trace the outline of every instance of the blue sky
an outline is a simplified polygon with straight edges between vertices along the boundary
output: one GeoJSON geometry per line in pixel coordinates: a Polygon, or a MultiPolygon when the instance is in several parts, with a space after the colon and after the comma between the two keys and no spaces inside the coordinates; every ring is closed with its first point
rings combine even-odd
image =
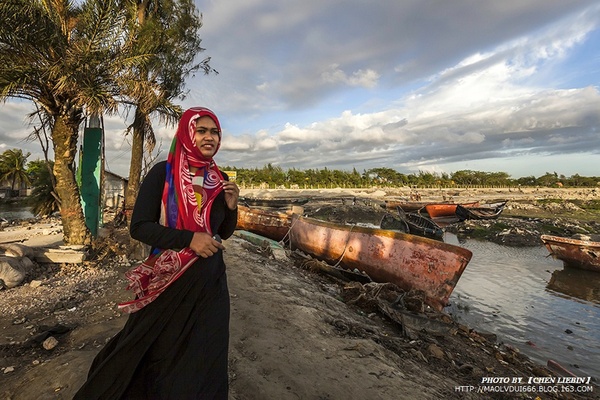
{"type": "MultiPolygon", "coordinates": [[[[224,142],[216,158],[218,165],[252,168],[272,164],[287,168],[367,169],[387,166],[403,173],[472,171],[507,172],[513,177],[538,176],[550,171],[565,175],[600,176],[600,3],[588,0],[537,0],[471,1],[392,0],[356,1],[221,0],[196,2],[205,23],[200,32],[205,50],[199,57],[211,57],[211,64],[220,74],[194,76],[188,80],[189,93],[182,106],[210,106],[219,116],[224,132],[224,142]]],[[[22,141],[32,129],[25,123],[30,104],[10,102],[0,104],[0,151],[19,146],[41,157],[39,145],[22,141]]],[[[105,116],[108,170],[127,177],[130,144],[124,133],[126,122],[122,116],[105,116]]],[[[155,126],[164,158],[175,128],[155,126]]]]}

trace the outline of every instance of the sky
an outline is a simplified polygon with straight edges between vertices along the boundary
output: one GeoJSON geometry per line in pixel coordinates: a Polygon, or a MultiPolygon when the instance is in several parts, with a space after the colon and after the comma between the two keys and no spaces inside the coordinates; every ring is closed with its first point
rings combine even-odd
{"type": "MultiPolygon", "coordinates": [[[[211,108],[219,117],[223,131],[223,143],[215,159],[219,167],[260,168],[268,164],[286,169],[333,169],[362,172],[372,168],[390,168],[405,174],[424,172],[451,173],[462,170],[508,173],[511,177],[540,176],[548,172],[563,175],[600,176],[600,3],[596,0],[370,0],[305,0],[301,2],[287,0],[195,1],[204,21],[200,33],[204,50],[197,59],[208,57],[217,74],[197,74],[187,79],[187,97],[179,103],[184,107],[203,106],[211,108]]],[[[23,140],[34,130],[25,116],[33,109],[31,103],[11,101],[0,103],[0,152],[15,147],[31,152],[30,160],[43,157],[39,144],[23,140]]],[[[132,116],[124,114],[105,117],[106,169],[127,178],[132,140],[123,133],[132,116]]],[[[155,125],[160,160],[165,158],[176,127],[155,125]]]]}

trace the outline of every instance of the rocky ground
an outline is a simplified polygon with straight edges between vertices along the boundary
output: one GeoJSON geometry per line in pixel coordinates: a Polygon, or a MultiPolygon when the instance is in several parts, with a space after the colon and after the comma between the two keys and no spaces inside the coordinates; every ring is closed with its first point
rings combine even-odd
{"type": "MultiPolygon", "coordinates": [[[[402,293],[393,285],[350,282],[319,273],[319,264],[291,252],[286,259],[275,259],[269,251],[234,236],[225,242],[232,305],[230,355],[230,398],[235,399],[498,399],[600,399],[600,388],[595,380],[589,383],[587,393],[578,393],[579,385],[484,384],[483,379],[551,377],[561,376],[558,366],[536,365],[509,345],[498,343],[495,337],[456,323],[447,315],[424,308],[418,293],[402,293]],[[395,302],[401,294],[405,297],[405,309],[395,302]],[[506,392],[481,392],[486,390],[510,390],[506,392]]],[[[116,310],[115,303],[129,299],[122,272],[137,262],[129,256],[129,240],[125,228],[113,228],[107,223],[108,234],[92,249],[93,259],[82,264],[37,264],[29,273],[23,285],[0,292],[0,397],[8,399],[69,399],[83,382],[92,359],[102,345],[123,325],[125,318],[116,310]]],[[[445,227],[458,234],[511,245],[539,244],[540,233],[600,233],[594,208],[582,208],[597,200],[595,192],[587,191],[563,200],[559,194],[512,193],[511,205],[496,222],[465,222],[445,227]]],[[[331,190],[316,196],[314,192],[294,193],[298,196],[313,195],[305,211],[320,218],[349,222],[378,223],[385,210],[378,205],[387,194],[380,191],[353,192],[331,190]]],[[[468,198],[471,194],[424,193],[433,200],[439,197],[468,198]]],[[[245,192],[245,196],[282,196],[288,193],[245,192]]],[[[508,198],[508,193],[488,193],[489,198],[508,198]]],[[[400,192],[391,195],[398,198],[408,194],[400,192]]]]}

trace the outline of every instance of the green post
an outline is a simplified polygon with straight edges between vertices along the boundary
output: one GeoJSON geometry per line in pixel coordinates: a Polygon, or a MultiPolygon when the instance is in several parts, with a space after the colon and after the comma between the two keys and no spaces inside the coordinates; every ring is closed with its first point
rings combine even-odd
{"type": "Polygon", "coordinates": [[[101,210],[101,199],[102,141],[103,133],[101,127],[93,127],[93,117],[90,125],[84,129],[82,154],[80,168],[80,186],[82,203],[86,224],[92,235],[97,236],[100,222],[101,210]]]}

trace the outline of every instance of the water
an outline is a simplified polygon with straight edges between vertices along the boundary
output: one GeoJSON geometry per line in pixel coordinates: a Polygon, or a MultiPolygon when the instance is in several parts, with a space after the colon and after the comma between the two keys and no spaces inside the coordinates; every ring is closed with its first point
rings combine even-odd
{"type": "Polygon", "coordinates": [[[0,203],[0,217],[8,221],[19,219],[24,219],[31,218],[35,215],[31,214],[30,207],[24,207],[18,203],[0,203]]]}
{"type": "Polygon", "coordinates": [[[464,247],[473,252],[473,257],[459,281],[450,299],[451,304],[446,311],[452,313],[457,320],[471,327],[496,334],[499,342],[513,345],[537,363],[545,365],[549,359],[555,360],[579,376],[600,377],[600,273],[564,268],[562,262],[548,257],[548,252],[543,246],[520,248],[502,246],[488,242],[470,240],[459,244],[455,235],[446,232],[444,241],[464,247]]]}

